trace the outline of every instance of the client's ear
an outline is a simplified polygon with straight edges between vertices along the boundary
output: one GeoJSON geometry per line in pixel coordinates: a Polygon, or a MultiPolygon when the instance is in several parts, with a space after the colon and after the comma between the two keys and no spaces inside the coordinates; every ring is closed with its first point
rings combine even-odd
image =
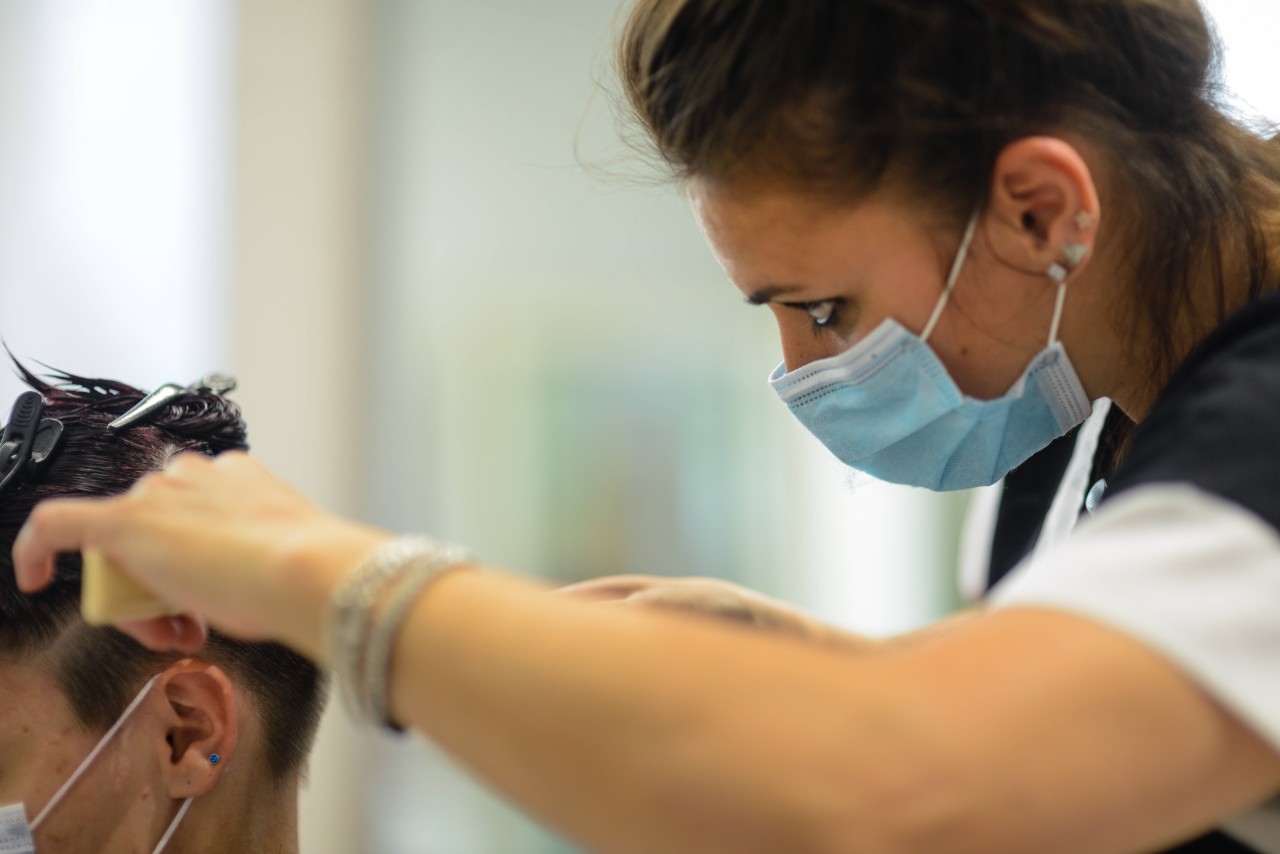
{"type": "Polygon", "coordinates": [[[212,788],[234,756],[237,738],[237,706],[234,688],[225,673],[218,666],[196,659],[184,659],[171,664],[158,679],[156,690],[162,699],[161,712],[168,750],[163,773],[168,796],[176,799],[203,795],[212,788]]]}

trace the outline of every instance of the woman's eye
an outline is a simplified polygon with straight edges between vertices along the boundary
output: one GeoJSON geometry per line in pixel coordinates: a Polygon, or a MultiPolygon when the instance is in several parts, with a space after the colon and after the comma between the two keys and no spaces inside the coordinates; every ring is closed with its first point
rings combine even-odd
{"type": "Polygon", "coordinates": [[[821,328],[830,325],[835,319],[837,312],[837,300],[824,300],[804,304],[803,308],[810,316],[815,327],[821,328]]]}

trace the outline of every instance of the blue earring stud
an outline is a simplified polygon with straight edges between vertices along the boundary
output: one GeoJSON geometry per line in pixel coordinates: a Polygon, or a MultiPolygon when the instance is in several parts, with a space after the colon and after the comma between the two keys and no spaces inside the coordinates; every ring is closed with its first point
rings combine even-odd
{"type": "Polygon", "coordinates": [[[209,761],[211,765],[216,765],[220,762],[221,758],[219,754],[214,753],[209,756],[209,761]]]}

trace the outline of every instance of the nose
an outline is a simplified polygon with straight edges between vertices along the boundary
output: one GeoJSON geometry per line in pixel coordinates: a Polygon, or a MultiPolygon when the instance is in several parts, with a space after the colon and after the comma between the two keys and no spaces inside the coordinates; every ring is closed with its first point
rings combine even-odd
{"type": "Polygon", "coordinates": [[[791,372],[819,359],[826,358],[836,354],[829,342],[825,342],[814,335],[805,320],[795,324],[788,318],[777,316],[783,360],[787,371],[791,372]]]}

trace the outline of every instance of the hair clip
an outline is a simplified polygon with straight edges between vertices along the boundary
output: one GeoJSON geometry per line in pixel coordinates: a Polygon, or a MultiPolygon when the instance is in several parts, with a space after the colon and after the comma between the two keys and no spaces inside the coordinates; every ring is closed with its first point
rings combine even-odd
{"type": "Polygon", "coordinates": [[[15,402],[0,440],[0,493],[12,485],[20,484],[30,475],[42,469],[59,446],[63,431],[63,424],[55,419],[43,417],[44,401],[39,392],[29,391],[20,395],[15,402]]]}
{"type": "Polygon", "coordinates": [[[184,387],[168,382],[149,393],[130,409],[107,425],[109,430],[116,431],[144,422],[152,417],[172,399],[185,391],[184,387]]]}
{"type": "Polygon", "coordinates": [[[117,431],[149,421],[157,414],[174,398],[186,393],[212,393],[220,396],[234,390],[238,384],[235,379],[226,374],[210,373],[186,387],[173,383],[167,383],[159,387],[144,397],[130,409],[107,425],[109,430],[117,431]]]}

